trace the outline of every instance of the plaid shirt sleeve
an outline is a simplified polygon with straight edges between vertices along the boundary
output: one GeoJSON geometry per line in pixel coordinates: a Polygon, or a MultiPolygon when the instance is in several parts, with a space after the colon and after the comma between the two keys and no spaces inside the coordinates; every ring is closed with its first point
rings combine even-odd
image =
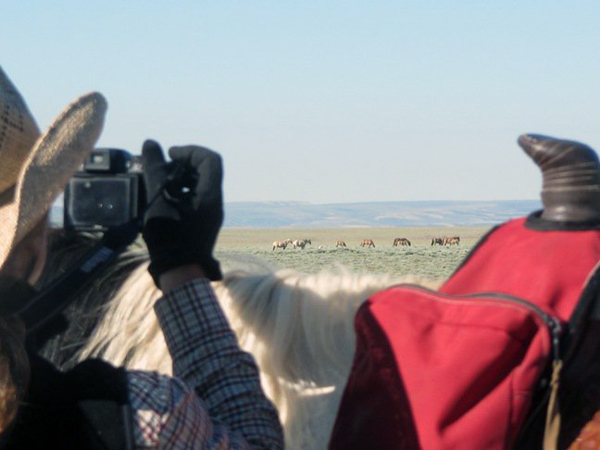
{"type": "Polygon", "coordinates": [[[235,449],[246,450],[250,448],[242,436],[229,430],[223,425],[210,419],[204,406],[193,390],[180,380],[153,372],[128,371],[129,396],[133,413],[135,446],[139,449],[169,449],[176,450],[209,449],[235,449]]]}
{"type": "MultiPolygon", "coordinates": [[[[222,311],[208,280],[197,279],[175,288],[156,303],[155,310],[173,361],[173,374],[192,387],[202,402],[194,404],[193,408],[201,407],[201,411],[177,413],[177,417],[159,419],[173,422],[173,431],[179,426],[186,430],[190,427],[174,422],[199,421],[198,427],[206,428],[214,443],[228,442],[225,448],[235,448],[238,444],[233,435],[242,436],[253,449],[283,449],[283,433],[276,410],[261,389],[258,369],[252,356],[239,348],[237,340],[222,311]],[[227,428],[233,436],[227,441],[222,439],[227,428]],[[214,424],[224,424],[226,428],[219,427],[214,424]],[[205,423],[212,423],[212,428],[205,423]]],[[[191,446],[182,448],[204,448],[203,444],[196,447],[191,446]]],[[[176,390],[185,389],[185,385],[179,385],[176,390]]],[[[200,442],[205,438],[193,437],[200,442]]],[[[205,448],[217,445],[212,443],[205,448]]],[[[159,428],[166,433],[164,427],[159,428]]]]}

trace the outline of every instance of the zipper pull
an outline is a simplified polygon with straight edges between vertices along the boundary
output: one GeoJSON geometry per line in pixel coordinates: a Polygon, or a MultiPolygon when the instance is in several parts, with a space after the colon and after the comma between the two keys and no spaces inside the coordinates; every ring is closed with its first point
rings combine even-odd
{"type": "Polygon", "coordinates": [[[559,319],[554,317],[550,317],[550,323],[551,341],[553,356],[553,361],[558,361],[561,359],[560,352],[560,339],[562,332],[562,325],[559,319]]]}
{"type": "Polygon", "coordinates": [[[558,393],[560,384],[560,377],[563,363],[560,357],[560,337],[562,329],[560,321],[552,316],[550,323],[550,329],[552,337],[553,357],[552,368],[552,372],[550,384],[550,394],[547,411],[544,435],[543,450],[556,450],[558,447],[558,440],[560,432],[561,423],[561,419],[559,407],[558,393]]]}
{"type": "Polygon", "coordinates": [[[544,434],[543,450],[556,450],[558,447],[558,440],[560,432],[561,420],[558,397],[560,375],[562,368],[562,360],[554,360],[553,362],[552,375],[550,385],[550,396],[548,404],[544,434]]]}

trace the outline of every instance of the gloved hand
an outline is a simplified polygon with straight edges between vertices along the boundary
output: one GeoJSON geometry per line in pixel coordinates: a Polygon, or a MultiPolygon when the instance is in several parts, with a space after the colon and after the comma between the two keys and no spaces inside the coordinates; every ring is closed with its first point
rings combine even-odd
{"type": "Polygon", "coordinates": [[[148,202],[153,202],[146,213],[142,233],[148,247],[151,261],[149,271],[158,287],[161,275],[171,269],[190,264],[198,264],[210,280],[221,280],[222,276],[219,263],[212,254],[219,230],[223,220],[222,181],[222,164],[220,155],[206,148],[195,146],[171,147],[168,152],[173,162],[166,162],[161,148],[157,142],[147,139],[142,148],[142,162],[148,202]],[[173,189],[173,185],[183,178],[195,178],[195,185],[189,193],[189,198],[177,200],[179,189],[173,189]],[[180,176],[172,177],[175,170],[180,176]]]}

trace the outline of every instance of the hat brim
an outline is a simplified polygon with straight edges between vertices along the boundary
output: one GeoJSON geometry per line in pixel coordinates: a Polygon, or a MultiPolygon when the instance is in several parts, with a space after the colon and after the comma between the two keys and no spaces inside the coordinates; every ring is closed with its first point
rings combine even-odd
{"type": "Polygon", "coordinates": [[[11,251],[17,243],[33,229],[38,222],[42,219],[75,172],[93,148],[102,130],[107,104],[103,96],[98,93],[90,93],[81,97],[68,106],[37,141],[22,168],[13,191],[13,199],[0,207],[0,269],[4,264],[11,251]]]}

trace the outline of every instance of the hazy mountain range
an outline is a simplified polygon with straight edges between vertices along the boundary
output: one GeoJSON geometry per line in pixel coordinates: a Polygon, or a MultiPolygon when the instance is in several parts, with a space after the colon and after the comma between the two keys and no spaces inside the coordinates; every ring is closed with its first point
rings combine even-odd
{"type": "MultiPolygon", "coordinates": [[[[428,201],[340,203],[334,204],[314,204],[303,202],[233,202],[225,204],[225,227],[275,228],[284,227],[324,227],[395,226],[401,227],[424,226],[482,226],[496,224],[513,217],[525,215],[541,207],[540,202],[536,200],[520,200],[516,201],[428,201]]],[[[62,205],[58,204],[53,207],[51,220],[56,223],[62,221],[62,205]]]]}
{"type": "Polygon", "coordinates": [[[236,202],[225,204],[225,227],[254,227],[258,228],[295,227],[347,227],[370,226],[468,226],[489,225],[501,222],[510,218],[524,215],[541,208],[540,201],[525,200],[521,201],[430,201],[315,204],[300,202],[236,202]]]}

